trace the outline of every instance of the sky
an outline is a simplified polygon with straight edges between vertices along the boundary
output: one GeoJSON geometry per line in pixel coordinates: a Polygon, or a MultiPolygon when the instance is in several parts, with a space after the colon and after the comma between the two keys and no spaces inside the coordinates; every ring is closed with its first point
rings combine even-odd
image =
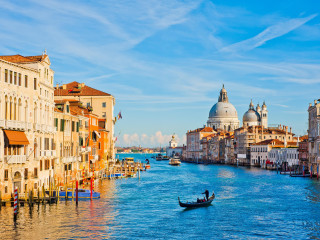
{"type": "Polygon", "coordinates": [[[180,145],[185,143],[186,132],[203,126],[207,122],[210,109],[217,101],[223,83],[228,92],[229,101],[236,107],[240,121],[247,110],[251,99],[255,105],[266,102],[269,113],[269,124],[280,124],[290,126],[297,135],[307,134],[308,125],[308,105],[319,98],[320,80],[320,2],[316,0],[303,1],[289,0],[276,1],[272,0],[230,0],[226,1],[192,0],[179,1],[175,0],[144,0],[56,1],[44,0],[8,1],[0,0],[0,55],[40,55],[46,49],[55,72],[55,85],[78,81],[113,95],[116,99],[115,114],[121,111],[123,118],[116,122],[115,129],[116,145],[123,146],[140,145],[146,147],[167,146],[172,134],[176,135],[180,145]]]}

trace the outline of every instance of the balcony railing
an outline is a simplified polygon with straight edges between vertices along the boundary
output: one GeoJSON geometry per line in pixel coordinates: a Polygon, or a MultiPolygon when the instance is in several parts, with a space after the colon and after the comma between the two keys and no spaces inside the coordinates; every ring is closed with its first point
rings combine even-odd
{"type": "Polygon", "coordinates": [[[62,163],[64,164],[73,163],[71,162],[76,162],[78,159],[78,157],[63,157],[62,159],[62,163]]]}
{"type": "Polygon", "coordinates": [[[37,123],[32,124],[34,125],[34,130],[39,131],[41,130],[41,125],[37,123]]]}
{"type": "Polygon", "coordinates": [[[26,155],[7,155],[9,156],[5,156],[5,161],[9,164],[21,164],[26,163],[27,157],[26,159],[26,155]]]}

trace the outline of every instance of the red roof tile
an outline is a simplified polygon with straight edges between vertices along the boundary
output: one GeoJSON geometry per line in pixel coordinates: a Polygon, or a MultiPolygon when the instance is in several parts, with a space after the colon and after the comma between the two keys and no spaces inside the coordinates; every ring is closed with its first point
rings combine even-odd
{"type": "Polygon", "coordinates": [[[66,84],[66,88],[64,90],[62,85],[61,87],[55,88],[54,95],[57,96],[112,96],[109,94],[96,89],[90,87],[85,85],[81,87],[81,84],[75,81],[68,84],[66,84]]]}
{"type": "Polygon", "coordinates": [[[0,59],[10,62],[15,63],[19,63],[34,62],[38,62],[43,60],[48,55],[31,56],[23,56],[18,54],[16,55],[0,56],[0,59]]]}

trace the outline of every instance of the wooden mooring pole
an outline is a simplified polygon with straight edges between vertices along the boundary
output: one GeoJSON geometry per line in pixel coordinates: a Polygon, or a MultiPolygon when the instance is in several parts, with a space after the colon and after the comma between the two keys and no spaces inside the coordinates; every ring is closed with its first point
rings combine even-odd
{"type": "Polygon", "coordinates": [[[76,180],[76,205],[78,205],[78,180],[76,180]]]}
{"type": "Polygon", "coordinates": [[[14,191],[14,221],[16,221],[18,212],[18,191],[17,187],[14,191]]]}

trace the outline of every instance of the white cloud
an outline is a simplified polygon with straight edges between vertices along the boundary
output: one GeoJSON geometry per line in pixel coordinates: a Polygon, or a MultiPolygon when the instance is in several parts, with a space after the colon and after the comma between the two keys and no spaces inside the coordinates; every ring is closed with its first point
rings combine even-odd
{"type": "Polygon", "coordinates": [[[280,22],[276,24],[269,27],[257,35],[251,38],[231,45],[223,48],[220,50],[223,52],[231,52],[246,51],[251,50],[258,47],[262,45],[268,41],[278,37],[280,37],[290,32],[304,24],[317,16],[317,14],[314,14],[304,18],[298,18],[290,19],[286,21],[280,22]]]}
{"type": "MultiPolygon", "coordinates": [[[[171,134],[164,134],[160,131],[158,131],[153,134],[149,135],[148,135],[144,133],[140,135],[136,133],[130,134],[124,134],[121,139],[121,137],[119,138],[119,142],[116,144],[119,146],[137,146],[141,145],[143,147],[158,147],[160,146],[164,147],[168,146],[172,136],[171,134]]],[[[175,135],[176,141],[177,141],[179,145],[185,144],[186,138],[185,133],[184,135],[180,137],[177,135],[175,135]]]]}

